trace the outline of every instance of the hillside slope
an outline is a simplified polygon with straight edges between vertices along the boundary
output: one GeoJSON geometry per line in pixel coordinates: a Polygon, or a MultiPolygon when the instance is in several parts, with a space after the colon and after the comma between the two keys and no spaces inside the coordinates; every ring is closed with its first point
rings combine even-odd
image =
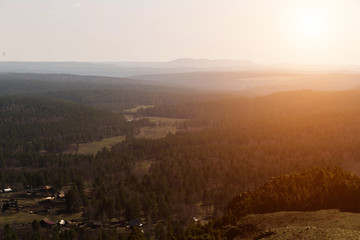
{"type": "Polygon", "coordinates": [[[221,235],[227,239],[343,239],[358,239],[360,218],[358,200],[360,196],[360,177],[336,167],[329,168],[315,168],[273,178],[260,187],[250,192],[245,192],[235,197],[230,203],[227,211],[221,219],[211,221],[205,226],[192,226],[187,233],[189,238],[200,239],[209,233],[213,236],[221,231],[221,235]],[[318,211],[326,209],[339,209],[354,213],[341,213],[337,210],[327,211],[318,211]],[[304,211],[302,212],[283,212],[285,211],[304,211]],[[316,210],[318,212],[303,212],[316,210]],[[350,222],[351,218],[355,219],[350,222]]]}
{"type": "Polygon", "coordinates": [[[262,186],[251,192],[246,192],[239,195],[232,200],[229,205],[229,211],[238,218],[251,213],[266,213],[287,210],[293,210],[306,211],[336,208],[351,211],[359,211],[358,200],[360,197],[360,177],[353,175],[349,172],[347,172],[338,167],[334,168],[317,168],[287,175],[282,175],[270,180],[262,186]]]}
{"type": "Polygon", "coordinates": [[[280,212],[264,214],[250,215],[237,222],[236,228],[241,229],[250,229],[247,231],[243,231],[242,234],[234,238],[236,240],[245,239],[243,240],[264,239],[274,240],[297,239],[317,239],[322,240],[329,239],[345,239],[349,240],[354,239],[359,239],[360,233],[360,214],[358,213],[341,212],[338,210],[319,210],[321,211],[307,212],[280,212]]]}

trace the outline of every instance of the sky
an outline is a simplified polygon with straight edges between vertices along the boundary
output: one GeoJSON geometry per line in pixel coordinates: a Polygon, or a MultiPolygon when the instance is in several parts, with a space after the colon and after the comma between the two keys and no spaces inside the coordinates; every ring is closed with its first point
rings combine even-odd
{"type": "Polygon", "coordinates": [[[167,61],[179,58],[198,58],[248,60],[263,64],[289,64],[360,65],[360,0],[354,0],[147,0],[0,0],[0,61],[77,61],[96,62],[119,61],[167,61]]]}

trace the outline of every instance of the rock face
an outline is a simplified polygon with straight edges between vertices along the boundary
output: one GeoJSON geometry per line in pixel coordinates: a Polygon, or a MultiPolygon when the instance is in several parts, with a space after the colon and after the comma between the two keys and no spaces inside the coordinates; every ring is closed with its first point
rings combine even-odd
{"type": "MultiPolygon", "coordinates": [[[[239,230],[245,225],[250,225],[254,226],[253,231],[249,231],[245,234],[241,234],[231,239],[267,239],[271,240],[300,239],[308,240],[313,239],[325,240],[323,239],[345,239],[356,240],[360,238],[360,213],[355,213],[341,212],[338,210],[320,210],[322,211],[308,212],[281,212],[265,214],[249,215],[240,220],[234,228],[239,230]]],[[[236,231],[232,230],[233,234],[236,231]]]]}

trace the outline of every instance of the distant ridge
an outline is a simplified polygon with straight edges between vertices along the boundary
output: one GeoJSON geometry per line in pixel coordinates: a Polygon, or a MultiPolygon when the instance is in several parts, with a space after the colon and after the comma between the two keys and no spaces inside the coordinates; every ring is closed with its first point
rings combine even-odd
{"type": "Polygon", "coordinates": [[[169,62],[169,65],[172,65],[180,67],[224,67],[245,66],[254,66],[257,65],[253,62],[245,60],[240,60],[220,59],[213,60],[207,59],[200,59],[184,58],[180,58],[169,62]]]}
{"type": "Polygon", "coordinates": [[[0,62],[0,73],[36,73],[61,74],[92,75],[116,77],[128,77],[136,75],[161,74],[206,71],[216,71],[241,70],[258,67],[257,65],[249,61],[241,60],[216,60],[200,59],[182,58],[166,62],[69,62],[24,62],[20,61],[0,62]]]}

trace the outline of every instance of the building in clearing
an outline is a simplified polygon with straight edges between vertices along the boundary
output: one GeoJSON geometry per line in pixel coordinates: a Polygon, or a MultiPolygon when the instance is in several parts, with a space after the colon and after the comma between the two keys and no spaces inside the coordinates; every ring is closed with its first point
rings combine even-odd
{"type": "Polygon", "coordinates": [[[131,219],[129,225],[131,227],[140,227],[144,224],[142,224],[140,219],[131,219]]]}
{"type": "Polygon", "coordinates": [[[4,192],[12,192],[13,190],[12,189],[8,187],[8,188],[3,189],[4,192]]]}

